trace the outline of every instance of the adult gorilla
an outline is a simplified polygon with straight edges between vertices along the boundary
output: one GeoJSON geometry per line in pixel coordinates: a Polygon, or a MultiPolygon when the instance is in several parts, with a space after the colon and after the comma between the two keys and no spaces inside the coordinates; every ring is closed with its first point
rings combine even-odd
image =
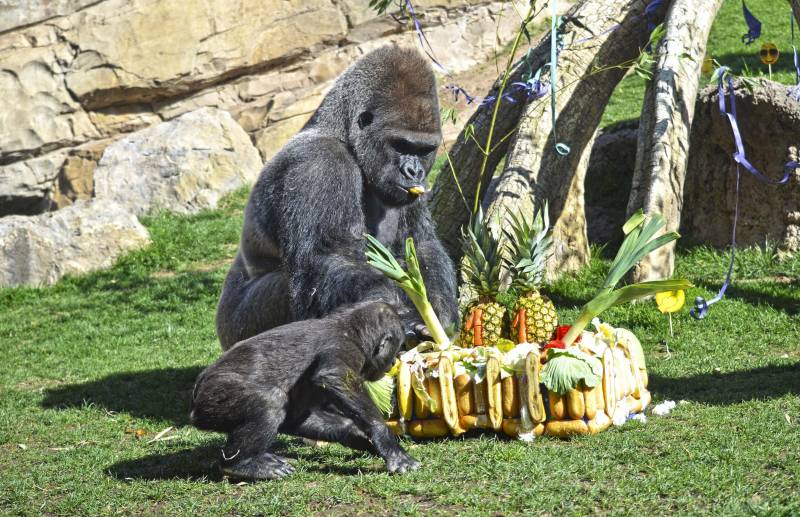
{"type": "Polygon", "coordinates": [[[371,233],[401,258],[406,236],[414,238],[431,303],[445,326],[457,321],[454,266],[436,237],[424,195],[424,186],[441,138],[435,79],[427,61],[415,50],[385,46],[368,54],[344,71],[303,129],[284,146],[264,168],[247,202],[239,251],[225,281],[217,313],[217,332],[223,349],[263,331],[287,322],[323,316],[340,305],[369,300],[382,300],[396,306],[408,331],[419,331],[422,325],[411,303],[393,283],[366,264],[363,233],[371,233]]]}

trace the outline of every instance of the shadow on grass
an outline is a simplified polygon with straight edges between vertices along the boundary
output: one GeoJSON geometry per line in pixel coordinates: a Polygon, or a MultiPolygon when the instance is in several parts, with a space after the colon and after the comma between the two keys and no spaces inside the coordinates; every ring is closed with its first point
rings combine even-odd
{"type": "MultiPolygon", "coordinates": [[[[791,288],[800,289],[800,281],[795,281],[788,284],[774,284],[766,281],[759,286],[741,283],[737,283],[735,279],[725,292],[726,298],[732,298],[739,299],[753,305],[768,305],[789,315],[795,315],[800,314],[800,301],[796,297],[773,294],[765,291],[770,286],[775,286],[787,289],[791,288]]],[[[715,293],[720,287],[719,283],[711,282],[704,280],[696,280],[694,284],[715,293]]]]}
{"type": "Polygon", "coordinates": [[[93,404],[109,411],[126,413],[138,418],[151,418],[169,421],[177,426],[188,424],[189,403],[195,379],[202,369],[201,367],[186,367],[119,373],[93,381],[47,389],[41,405],[47,409],[62,409],[80,407],[93,404]]]}
{"type": "Polygon", "coordinates": [[[164,454],[154,454],[138,459],[121,461],[112,465],[107,469],[107,473],[112,477],[120,479],[136,479],[157,480],[182,479],[196,481],[220,481],[224,478],[217,464],[217,459],[220,453],[219,446],[206,446],[202,447],[164,454]]]}
{"type": "MultiPolygon", "coordinates": [[[[219,467],[220,449],[225,440],[220,440],[219,444],[162,454],[154,454],[138,459],[121,461],[110,466],[106,472],[112,477],[120,479],[163,480],[176,479],[217,482],[225,479],[219,467]]],[[[349,476],[365,474],[364,466],[337,464],[336,459],[342,459],[340,455],[326,452],[327,447],[318,448],[310,446],[299,449],[289,450],[286,439],[276,441],[272,450],[278,454],[287,458],[295,464],[297,460],[303,459],[305,469],[316,473],[349,476]]],[[[379,473],[383,471],[383,461],[374,455],[374,467],[366,469],[367,473],[379,473]]],[[[352,457],[362,456],[367,453],[352,451],[352,457]]]]}
{"type": "Polygon", "coordinates": [[[650,387],[651,391],[666,399],[681,400],[689,400],[712,405],[729,405],[751,400],[776,398],[789,394],[800,394],[800,365],[794,364],[782,366],[769,366],[756,369],[716,374],[703,374],[681,378],[664,377],[656,374],[650,375],[650,387]]]}

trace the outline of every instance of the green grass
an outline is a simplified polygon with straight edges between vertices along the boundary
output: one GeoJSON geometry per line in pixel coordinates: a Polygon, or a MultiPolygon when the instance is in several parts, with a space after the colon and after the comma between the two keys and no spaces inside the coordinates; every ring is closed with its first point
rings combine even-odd
{"type": "MultiPolygon", "coordinates": [[[[781,52],[778,62],[773,67],[773,80],[785,84],[794,84],[795,78],[792,60],[792,53],[790,33],[790,12],[789,3],[784,0],[747,0],[747,6],[762,23],[762,33],[760,38],[750,45],[745,45],[741,40],[741,36],[748,31],[742,13],[741,0],[725,0],[714,23],[709,39],[707,54],[721,64],[730,67],[735,74],[756,77],[768,77],[768,67],[761,63],[758,53],[763,43],[774,42],[781,52]]],[[[629,75],[619,84],[606,108],[601,123],[602,128],[623,120],[638,119],[643,101],[646,81],[634,75],[629,75]]],[[[800,33],[795,26],[796,45],[800,46],[800,33]]],[[[701,80],[704,87],[711,78],[705,75],[701,80]]]]}
{"type": "MultiPolygon", "coordinates": [[[[227,200],[223,208],[191,217],[161,216],[146,220],[154,245],[122,259],[113,269],[79,278],[69,278],[50,288],[0,290],[0,335],[6,356],[0,368],[0,512],[19,514],[163,513],[173,514],[414,513],[661,513],[672,510],[705,513],[795,513],[800,511],[795,495],[800,488],[800,303],[800,258],[780,263],[771,253],[753,249],[740,253],[737,283],[703,323],[691,320],[685,311],[675,317],[676,338],[667,339],[667,320],[649,303],[609,310],[606,320],[636,331],[646,348],[655,400],[686,400],[669,416],[566,442],[546,438],[529,445],[488,435],[431,442],[404,442],[425,467],[409,476],[387,476],[379,460],[338,446],[312,448],[285,437],[279,445],[297,468],[297,474],[284,481],[237,485],[222,479],[214,467],[223,435],[199,432],[187,425],[188,402],[195,375],[220,354],[213,327],[215,305],[227,264],[237,245],[244,193],[227,200]],[[171,426],[170,440],[148,443],[156,433],[171,426]],[[141,440],[132,431],[146,430],[141,440]]],[[[564,321],[570,321],[601,279],[609,263],[596,259],[581,273],[562,278],[550,288],[564,321]]],[[[726,255],[698,247],[681,253],[678,268],[700,286],[688,295],[712,296],[726,267],[726,255]]]]}
{"type": "MultiPolygon", "coordinates": [[[[236,485],[221,478],[214,465],[224,436],[200,432],[187,425],[188,402],[195,375],[221,353],[214,332],[214,312],[224,274],[238,243],[245,192],[228,198],[220,209],[189,217],[162,215],[145,221],[154,241],[151,247],[122,258],[112,270],[64,280],[51,288],[0,289],[0,340],[6,357],[0,366],[0,514],[266,514],[445,513],[490,514],[682,513],[782,515],[800,514],[800,330],[800,258],[780,262],[770,250],[750,249],[738,253],[736,282],[704,322],[689,318],[688,307],[674,317],[675,338],[668,338],[667,321],[649,302],[610,310],[603,319],[639,334],[646,351],[655,401],[684,400],[669,417],[651,417],[647,424],[630,423],[597,436],[564,441],[541,439],[531,445],[487,435],[448,440],[404,443],[423,464],[422,470],[405,476],[387,476],[378,459],[338,447],[312,448],[282,437],[279,446],[298,471],[286,481],[236,485]],[[169,427],[168,440],[148,443],[158,432],[169,427]]],[[[715,295],[727,266],[728,254],[704,248],[680,249],[677,271],[698,285],[686,297],[715,295]]],[[[565,276],[548,288],[564,322],[569,322],[602,279],[609,263],[596,258],[581,273],[565,276]]],[[[741,45],[742,22],[739,1],[727,1],[712,34],[712,55],[737,70],[736,56],[758,49],[741,45]]],[[[637,116],[644,84],[630,77],[622,83],[605,115],[614,121],[637,116]]],[[[785,34],[776,31],[788,23],[784,3],[750,0],[748,4],[765,25],[765,37],[786,48],[785,34]]],[[[791,78],[782,68],[777,77],[787,83],[791,78]]]]}

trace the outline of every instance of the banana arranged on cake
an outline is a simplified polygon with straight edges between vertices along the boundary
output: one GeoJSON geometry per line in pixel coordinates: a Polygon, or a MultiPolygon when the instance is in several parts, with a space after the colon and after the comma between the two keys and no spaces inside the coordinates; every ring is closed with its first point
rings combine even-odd
{"type": "Polygon", "coordinates": [[[646,366],[641,360],[641,344],[627,329],[615,329],[596,320],[597,332],[583,332],[580,343],[569,348],[543,347],[529,343],[519,344],[505,351],[495,347],[458,348],[441,352],[424,350],[433,346],[428,343],[403,355],[396,369],[391,372],[395,386],[387,422],[396,433],[422,438],[442,437],[450,434],[457,436],[471,429],[490,430],[525,439],[544,434],[560,437],[598,433],[614,423],[621,424],[631,415],[642,411],[651,400],[647,385],[646,366]]]}
{"type": "Polygon", "coordinates": [[[617,287],[618,283],[643,256],[679,237],[675,231],[658,235],[665,223],[661,215],[645,216],[641,211],[631,217],[622,228],[626,236],[604,282],[593,299],[584,305],[573,326],[557,327],[557,316],[552,302],[539,291],[552,246],[546,204],[530,221],[513,215],[504,227],[506,250],[479,211],[462,234],[466,277],[478,299],[466,308],[462,331],[452,343],[430,306],[411,239],[406,240],[407,273],[381,243],[368,235],[367,261],[397,283],[415,304],[434,339],[402,354],[384,380],[366,385],[371,395],[387,417],[387,424],[397,433],[422,438],[456,436],[473,429],[492,430],[525,440],[544,434],[559,437],[593,434],[625,422],[631,415],[642,411],[651,401],[645,359],[640,342],[632,332],[600,322],[597,316],[605,309],[660,292],[682,290],[692,286],[684,279],[659,280],[617,287]],[[501,288],[501,265],[510,277],[510,286],[505,292],[501,288]],[[595,330],[584,330],[591,323],[595,330]],[[501,293],[507,305],[500,303],[501,293]]]}

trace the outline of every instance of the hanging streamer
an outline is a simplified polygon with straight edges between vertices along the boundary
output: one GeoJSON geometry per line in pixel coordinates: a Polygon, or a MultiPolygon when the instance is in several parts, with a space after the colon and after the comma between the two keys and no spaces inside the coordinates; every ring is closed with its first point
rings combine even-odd
{"type": "Polygon", "coordinates": [[[748,28],[748,32],[742,36],[742,41],[746,44],[750,44],[760,37],[762,24],[749,10],[745,4],[744,0],[742,0],[742,6],[744,18],[748,28]]]}
{"type": "Polygon", "coordinates": [[[712,300],[707,301],[699,295],[695,300],[695,306],[689,313],[696,319],[703,319],[707,315],[709,307],[722,299],[731,281],[735,260],[736,236],[736,229],[739,212],[738,206],[739,202],[739,188],[740,166],[743,167],[761,182],[774,185],[782,185],[788,182],[793,171],[800,167],[800,163],[793,161],[787,162],[784,169],[784,174],[780,180],[774,180],[766,176],[759,171],[747,160],[738,124],[733,79],[728,67],[720,67],[717,71],[719,107],[720,113],[727,117],[733,134],[736,150],[732,156],[737,165],[737,173],[735,197],[735,209],[731,243],[731,259],[726,278],[719,292],[712,300]],[[726,106],[725,82],[727,77],[728,106],[726,106]]]}
{"type": "Polygon", "coordinates": [[[796,76],[796,86],[789,90],[789,96],[800,103],[800,61],[798,58],[798,51],[795,42],[795,28],[794,30],[795,21],[794,16],[792,11],[790,11],[791,37],[791,42],[793,50],[793,59],[796,76]]]}
{"type": "Polygon", "coordinates": [[[559,32],[559,23],[561,19],[557,14],[557,9],[556,0],[550,0],[551,14],[551,54],[549,66],[550,70],[550,95],[552,128],[554,145],[556,152],[563,157],[570,153],[570,147],[563,143],[558,142],[556,127],[556,105],[557,83],[557,66],[558,56],[562,43],[559,32]]]}
{"type": "Polygon", "coordinates": [[[411,17],[422,49],[433,63],[446,75],[450,75],[448,70],[436,59],[431,45],[424,33],[421,25],[415,12],[412,4],[410,0],[406,0],[405,3],[411,17]]]}

